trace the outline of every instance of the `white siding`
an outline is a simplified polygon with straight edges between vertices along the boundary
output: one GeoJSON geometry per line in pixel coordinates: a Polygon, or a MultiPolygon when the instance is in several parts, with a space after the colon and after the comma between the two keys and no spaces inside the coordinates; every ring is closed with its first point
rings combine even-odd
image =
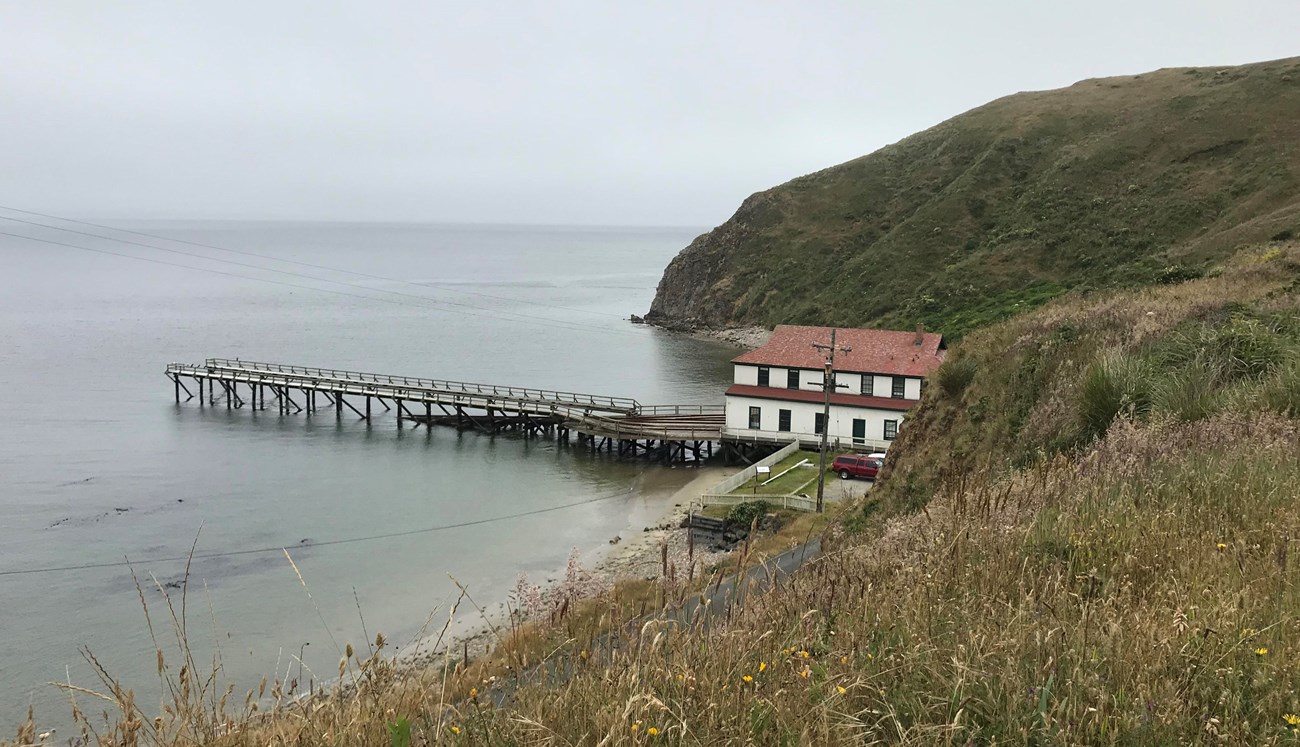
{"type": "Polygon", "coordinates": [[[921,379],[909,377],[905,383],[905,398],[913,400],[920,399],[921,391],[921,379]]]}
{"type": "Polygon", "coordinates": [[[805,390],[820,390],[821,373],[815,370],[803,369],[800,372],[800,389],[805,390]]]}
{"type": "Polygon", "coordinates": [[[873,378],[873,390],[872,395],[880,397],[890,397],[892,393],[892,376],[887,376],[875,375],[873,378]]]}
{"type": "Polygon", "coordinates": [[[749,365],[737,364],[734,367],[734,383],[739,384],[752,386],[757,384],[757,367],[749,365]]]}
{"type": "MultiPolygon", "coordinates": [[[[729,430],[749,431],[749,407],[759,407],[761,411],[760,431],[764,437],[779,438],[797,438],[806,443],[816,443],[820,437],[814,430],[816,414],[823,411],[823,405],[817,403],[786,401],[738,396],[726,396],[726,425],[729,430]],[[788,434],[779,431],[779,413],[781,409],[791,410],[791,428],[788,434]]],[[[841,449],[855,448],[852,434],[853,420],[860,419],[865,421],[865,442],[856,448],[884,448],[884,421],[891,420],[902,422],[905,413],[894,411],[831,405],[828,435],[831,442],[841,449]]]]}

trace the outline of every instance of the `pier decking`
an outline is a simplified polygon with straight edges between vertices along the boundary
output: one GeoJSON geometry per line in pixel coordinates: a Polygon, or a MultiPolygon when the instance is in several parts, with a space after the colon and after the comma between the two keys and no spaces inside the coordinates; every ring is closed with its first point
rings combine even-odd
{"type": "Polygon", "coordinates": [[[721,442],[724,418],[723,405],[643,405],[633,399],[569,392],[215,358],[197,364],[171,363],[164,372],[173,381],[176,401],[199,399],[199,405],[266,410],[268,392],[280,415],[314,414],[331,408],[342,419],[345,408],[360,419],[371,420],[373,402],[395,413],[399,430],[407,420],[415,427],[440,425],[493,433],[513,432],[528,436],[548,436],[566,444],[572,439],[580,446],[621,456],[650,456],[666,461],[701,460],[713,454],[713,445],[721,442]],[[197,394],[188,387],[185,380],[194,380],[197,394]]]}

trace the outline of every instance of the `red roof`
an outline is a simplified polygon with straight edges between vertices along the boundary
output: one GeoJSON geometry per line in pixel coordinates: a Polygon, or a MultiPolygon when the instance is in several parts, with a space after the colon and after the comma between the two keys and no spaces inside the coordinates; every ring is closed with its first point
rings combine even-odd
{"type": "MultiPolygon", "coordinates": [[[[824,403],[824,395],[821,391],[802,390],[734,384],[724,394],[730,395],[779,400],[824,403]]],[[[918,402],[916,400],[837,393],[831,395],[831,403],[835,405],[902,411],[908,410],[918,402]]]]}
{"type": "MultiPolygon", "coordinates": [[[[836,328],[836,340],[835,371],[923,377],[943,362],[942,334],[922,332],[918,332],[851,328],[836,328]],[[848,353],[843,347],[852,348],[848,353]]],[[[825,351],[814,348],[813,344],[829,345],[832,328],[807,326],[778,325],[766,345],[734,358],[732,363],[810,369],[823,369],[825,364],[825,351]]]]}

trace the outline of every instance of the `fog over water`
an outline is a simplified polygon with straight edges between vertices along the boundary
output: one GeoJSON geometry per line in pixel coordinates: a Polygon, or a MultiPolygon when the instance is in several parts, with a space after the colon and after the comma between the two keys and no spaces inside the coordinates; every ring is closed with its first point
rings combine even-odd
{"type": "MultiPolygon", "coordinates": [[[[573,546],[590,555],[652,507],[645,503],[690,479],[691,471],[598,457],[548,441],[478,435],[447,428],[398,430],[390,412],[370,424],[326,408],[313,417],[174,404],[166,363],[227,357],[630,396],[644,403],[720,402],[734,350],[630,324],[624,317],[647,310],[663,264],[698,232],[694,229],[584,229],[368,224],[154,222],[128,225],[135,230],[404,281],[388,282],[178,244],[165,245],[196,254],[349,283],[340,285],[28,227],[30,236],[213,270],[204,272],[0,236],[0,376],[8,393],[0,471],[0,572],[130,560],[145,585],[180,581],[185,563],[147,560],[185,555],[197,537],[197,553],[288,546],[312,593],[319,615],[282,554],[264,553],[198,560],[194,563],[188,610],[204,662],[217,641],[227,673],[244,686],[278,667],[282,673],[305,642],[307,668],[330,675],[339,659],[332,640],[362,642],[357,599],[372,637],[380,630],[402,645],[454,591],[448,573],[470,587],[479,603],[499,602],[523,571],[536,581],[555,575],[573,546]],[[602,497],[609,499],[523,518],[391,539],[313,548],[313,543],[490,519],[602,497]]],[[[32,702],[47,719],[66,715],[66,700],[45,683],[71,677],[75,685],[97,685],[77,649],[86,645],[115,673],[147,694],[154,685],[152,646],[129,569],[116,567],[0,576],[0,727],[16,724],[32,702]]],[[[156,625],[163,621],[158,591],[147,590],[156,625]]]]}

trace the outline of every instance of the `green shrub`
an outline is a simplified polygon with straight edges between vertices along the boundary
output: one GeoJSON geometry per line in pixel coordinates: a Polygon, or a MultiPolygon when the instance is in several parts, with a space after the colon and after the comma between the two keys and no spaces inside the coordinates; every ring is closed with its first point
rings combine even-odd
{"type": "Polygon", "coordinates": [[[974,360],[968,356],[954,360],[946,361],[939,368],[936,374],[938,383],[942,391],[949,397],[958,397],[972,382],[977,370],[977,366],[974,360]]]}
{"type": "Polygon", "coordinates": [[[1191,422],[1209,417],[1221,409],[1222,399],[1219,383],[1222,378],[1220,367],[1211,361],[1200,359],[1191,365],[1178,370],[1167,372],[1157,381],[1154,390],[1153,405],[1155,410],[1168,413],[1184,422],[1191,422]]]}
{"type": "Polygon", "coordinates": [[[1203,276],[1203,271],[1198,268],[1181,265],[1167,266],[1157,272],[1154,279],[1156,283],[1163,284],[1175,284],[1199,278],[1203,276]]]}
{"type": "Polygon", "coordinates": [[[770,511],[770,504],[764,500],[744,502],[737,504],[730,509],[725,520],[733,524],[747,528],[752,525],[755,519],[763,517],[770,511]]]}
{"type": "Polygon", "coordinates": [[[1081,439],[1086,442],[1104,434],[1114,419],[1122,413],[1137,417],[1147,414],[1151,409],[1152,391],[1149,368],[1144,360],[1119,353],[1110,353],[1095,361],[1089,366],[1085,374],[1079,402],[1079,426],[1081,439]]]}
{"type": "Polygon", "coordinates": [[[1264,381],[1257,392],[1257,402],[1260,407],[1292,417],[1300,417],[1300,357],[1293,356],[1276,370],[1271,377],[1264,381]]]}
{"type": "Polygon", "coordinates": [[[1236,315],[1224,323],[1202,325],[1176,335],[1156,353],[1156,359],[1163,367],[1182,368],[1194,365],[1203,360],[1218,366],[1224,382],[1245,378],[1259,378],[1286,358],[1289,346],[1288,341],[1278,331],[1256,319],[1241,315],[1236,315]]]}

